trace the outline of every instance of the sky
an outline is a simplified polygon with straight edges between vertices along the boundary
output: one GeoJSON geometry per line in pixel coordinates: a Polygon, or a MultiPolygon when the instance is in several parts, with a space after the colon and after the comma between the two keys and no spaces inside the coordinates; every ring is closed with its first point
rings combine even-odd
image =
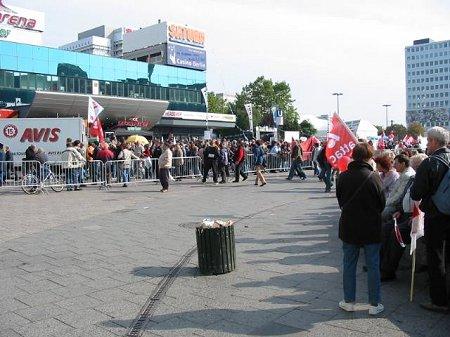
{"type": "Polygon", "coordinates": [[[405,124],[405,89],[404,48],[417,39],[430,38],[437,41],[450,39],[450,1],[446,0],[274,0],[167,0],[163,1],[143,0],[98,0],[54,1],[8,0],[4,3],[46,12],[45,45],[55,47],[76,40],[78,32],[103,24],[115,27],[128,27],[136,29],[154,24],[158,19],[188,25],[202,30],[206,33],[208,91],[234,94],[261,75],[276,81],[285,81],[290,85],[295,105],[300,114],[329,114],[336,111],[336,98],[332,93],[341,91],[340,104],[341,116],[346,120],[365,118],[378,125],[385,125],[385,109],[382,104],[389,104],[389,120],[405,124]]]}

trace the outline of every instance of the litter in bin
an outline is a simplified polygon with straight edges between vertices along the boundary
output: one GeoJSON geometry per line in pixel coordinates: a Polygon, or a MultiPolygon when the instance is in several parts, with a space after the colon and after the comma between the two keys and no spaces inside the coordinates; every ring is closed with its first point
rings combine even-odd
{"type": "Polygon", "coordinates": [[[217,228],[231,226],[233,223],[233,221],[229,220],[226,221],[218,219],[214,219],[214,220],[205,218],[207,219],[203,219],[200,228],[217,228]]]}

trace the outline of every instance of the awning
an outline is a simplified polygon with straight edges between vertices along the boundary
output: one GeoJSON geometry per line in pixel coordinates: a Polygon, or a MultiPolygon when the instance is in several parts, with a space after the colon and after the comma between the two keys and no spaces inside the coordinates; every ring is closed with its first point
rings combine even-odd
{"type": "MultiPolygon", "coordinates": [[[[127,98],[110,96],[90,95],[95,100],[104,107],[104,111],[101,115],[101,120],[114,121],[119,119],[136,117],[140,118],[144,118],[150,122],[150,128],[154,126],[161,118],[168,106],[168,101],[142,99],[127,98]]],[[[26,117],[31,118],[56,117],[78,117],[87,118],[88,100],[89,95],[50,92],[40,91],[36,91],[35,96],[28,113],[26,117]]]]}

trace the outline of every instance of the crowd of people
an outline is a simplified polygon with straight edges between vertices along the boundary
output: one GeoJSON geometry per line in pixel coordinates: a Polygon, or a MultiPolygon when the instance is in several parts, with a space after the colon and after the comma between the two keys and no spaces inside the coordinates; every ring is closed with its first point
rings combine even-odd
{"type": "Polygon", "coordinates": [[[346,311],[355,311],[356,279],[356,267],[360,249],[364,249],[368,282],[369,314],[376,315],[384,310],[381,300],[381,282],[396,280],[396,272],[406,244],[410,243],[410,232],[418,229],[411,228],[415,200],[420,203],[420,209],[425,213],[424,217],[426,260],[430,284],[430,302],[423,303],[422,307],[429,310],[449,313],[450,301],[450,211],[448,206],[450,199],[450,190],[448,186],[450,178],[449,173],[450,158],[449,141],[449,132],[441,127],[433,127],[428,132],[427,155],[418,149],[405,149],[399,153],[389,150],[375,151],[371,145],[365,142],[358,143],[352,153],[353,161],[349,163],[348,170],[340,174],[337,180],[336,194],[341,211],[339,226],[339,236],[343,243],[343,279],[344,299],[338,305],[346,311]]]}

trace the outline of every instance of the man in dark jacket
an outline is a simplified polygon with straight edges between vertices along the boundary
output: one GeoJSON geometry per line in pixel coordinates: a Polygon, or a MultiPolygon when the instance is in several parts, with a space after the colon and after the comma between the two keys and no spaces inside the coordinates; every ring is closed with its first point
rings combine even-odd
{"type": "Polygon", "coordinates": [[[211,170],[212,168],[213,174],[213,180],[215,184],[218,184],[218,162],[220,154],[219,153],[218,143],[215,140],[212,144],[208,145],[204,151],[204,167],[203,178],[202,182],[205,183],[208,176],[209,170],[211,170]]]}
{"type": "Polygon", "coordinates": [[[292,180],[295,173],[299,176],[301,180],[305,180],[306,179],[306,175],[303,170],[302,167],[302,162],[303,152],[301,147],[294,139],[291,144],[292,147],[291,152],[291,165],[287,180],[292,180]]]}
{"type": "Polygon", "coordinates": [[[344,310],[353,312],[356,293],[356,269],[360,248],[364,249],[368,274],[369,314],[375,315],[383,311],[384,307],[380,302],[381,298],[380,291],[380,251],[382,231],[381,213],[385,205],[385,197],[383,192],[381,180],[378,174],[374,173],[372,166],[367,163],[373,157],[373,149],[366,143],[358,143],[354,149],[352,156],[354,160],[348,166],[348,170],[341,174],[337,185],[336,192],[339,205],[341,209],[341,215],[339,223],[339,237],[343,242],[344,259],[343,263],[344,267],[343,276],[344,300],[338,304],[344,310]]]}
{"type": "Polygon", "coordinates": [[[424,222],[424,226],[427,254],[428,271],[430,280],[430,294],[431,302],[420,304],[423,308],[434,311],[445,312],[449,310],[450,304],[450,215],[443,214],[437,208],[432,199],[432,197],[436,192],[440,183],[449,169],[450,157],[450,151],[447,147],[449,140],[449,132],[443,128],[439,127],[434,127],[427,131],[427,152],[430,156],[421,163],[417,170],[414,183],[410,193],[412,199],[417,201],[422,200],[420,206],[421,210],[425,213],[424,222]]]}
{"type": "Polygon", "coordinates": [[[320,167],[319,179],[323,180],[325,184],[325,192],[327,193],[331,192],[332,183],[331,181],[332,171],[332,167],[328,161],[326,157],[326,154],[327,142],[322,143],[322,148],[318,154],[317,159],[317,161],[320,167]]]}

